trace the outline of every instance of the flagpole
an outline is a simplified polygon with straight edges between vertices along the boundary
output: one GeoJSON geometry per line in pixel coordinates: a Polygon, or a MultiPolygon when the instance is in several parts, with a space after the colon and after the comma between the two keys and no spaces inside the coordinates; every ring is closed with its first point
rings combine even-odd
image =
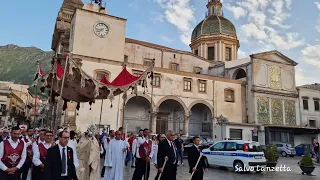
{"type": "Polygon", "coordinates": [[[36,83],[35,90],[35,120],[34,118],[33,125],[35,129],[35,122],[37,118],[37,89],[38,85],[36,83]]]}
{"type": "Polygon", "coordinates": [[[103,100],[102,98],[101,105],[100,118],[99,122],[99,126],[98,129],[99,127],[99,131],[100,133],[101,120],[102,116],[103,104],[103,100]]]}
{"type": "MultiPolygon", "coordinates": [[[[68,53],[66,59],[65,63],[64,72],[63,76],[62,81],[60,92],[60,97],[58,103],[57,113],[59,112],[60,106],[60,102],[62,99],[62,95],[64,87],[65,78],[66,70],[67,72],[67,67],[69,59],[69,55],[68,53]]],[[[61,113],[60,116],[60,126],[62,126],[62,122],[61,113]]],[[[65,115],[64,116],[65,118],[65,115]]]]}
{"type": "Polygon", "coordinates": [[[50,125],[50,129],[54,131],[54,129],[52,129],[52,125],[55,125],[55,118],[54,120],[53,115],[54,117],[53,112],[54,114],[53,109],[53,103],[54,103],[53,99],[54,97],[52,96],[53,90],[54,76],[55,66],[54,64],[52,71],[52,78],[50,92],[50,102],[51,100],[50,104],[50,108],[51,116],[50,114],[51,118],[50,125]],[[53,120],[53,124],[52,122],[53,120]]]}
{"type": "MultiPolygon", "coordinates": [[[[153,62],[153,67],[152,71],[153,75],[151,79],[151,90],[150,105],[150,117],[151,131],[153,131],[153,120],[154,116],[153,103],[153,96],[154,84],[153,86],[154,80],[154,72],[155,60],[153,57],[152,64],[153,62]]],[[[153,133],[155,133],[154,131],[153,133]]]]}

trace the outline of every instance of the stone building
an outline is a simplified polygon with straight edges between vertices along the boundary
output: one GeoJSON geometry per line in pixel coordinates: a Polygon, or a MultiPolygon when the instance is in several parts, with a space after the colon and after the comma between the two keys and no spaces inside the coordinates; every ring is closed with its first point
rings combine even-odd
{"type": "Polygon", "coordinates": [[[320,109],[319,105],[320,99],[320,84],[312,84],[310,85],[305,85],[297,87],[297,89],[299,93],[299,99],[298,104],[299,102],[300,116],[300,124],[303,128],[305,126],[304,131],[300,131],[296,133],[294,140],[295,144],[306,143],[311,143],[311,141],[315,138],[319,140],[320,138],[320,130],[319,132],[320,126],[320,109]]]}
{"type": "Polygon", "coordinates": [[[126,97],[118,96],[112,102],[98,100],[94,104],[82,103],[78,112],[74,105],[70,105],[63,117],[65,125],[74,124],[79,130],[84,131],[90,124],[100,124],[104,127],[115,129],[128,125],[128,132],[135,132],[142,128],[149,128],[155,133],[163,132],[169,128],[187,135],[199,135],[211,137],[215,140],[228,139],[258,140],[263,144],[276,141],[294,143],[294,133],[297,129],[301,129],[298,98],[295,82],[295,67],[297,63],[276,50],[272,51],[253,54],[248,58],[238,59],[238,50],[240,46],[235,27],[229,20],[224,17],[220,0],[209,0],[207,5],[208,11],[205,18],[193,29],[190,47],[191,51],[185,51],[128,38],[125,37],[126,25],[126,19],[109,15],[105,7],[92,4],[82,4],[81,0],[65,0],[58,16],[53,37],[52,48],[57,54],[57,58],[63,59],[65,53],[72,52],[73,59],[80,63],[83,70],[91,76],[99,80],[105,75],[110,82],[122,71],[124,64],[132,74],[137,76],[150,66],[154,58],[155,66],[154,82],[145,92],[143,88],[138,89],[138,95],[130,94],[126,97]],[[217,119],[221,114],[229,120],[225,125],[217,125],[217,119]]]}

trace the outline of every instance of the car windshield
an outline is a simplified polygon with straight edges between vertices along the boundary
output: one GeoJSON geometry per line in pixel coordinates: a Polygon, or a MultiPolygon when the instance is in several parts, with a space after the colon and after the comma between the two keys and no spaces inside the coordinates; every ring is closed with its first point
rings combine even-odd
{"type": "Polygon", "coordinates": [[[292,148],[291,144],[287,144],[285,145],[289,148],[292,148]]]}
{"type": "Polygon", "coordinates": [[[257,142],[251,142],[253,143],[249,143],[249,152],[262,152],[263,150],[259,143],[257,142]]]}

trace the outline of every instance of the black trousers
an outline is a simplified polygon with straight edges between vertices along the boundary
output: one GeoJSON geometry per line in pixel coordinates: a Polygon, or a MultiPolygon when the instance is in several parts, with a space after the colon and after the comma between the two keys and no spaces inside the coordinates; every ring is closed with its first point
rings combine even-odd
{"type": "Polygon", "coordinates": [[[194,173],[192,177],[192,180],[203,180],[203,174],[204,176],[203,169],[197,169],[194,173]]]}
{"type": "Polygon", "coordinates": [[[104,177],[105,172],[105,168],[107,167],[103,166],[101,173],[101,177],[104,177]]]}
{"type": "Polygon", "coordinates": [[[43,169],[38,166],[33,166],[32,176],[32,180],[44,180],[44,169],[43,169]]]}
{"type": "MultiPolygon", "coordinates": [[[[177,164],[173,164],[172,167],[168,168],[167,166],[165,167],[161,176],[160,180],[176,180],[177,170],[177,164]]],[[[160,173],[158,172],[155,178],[155,180],[158,180],[158,178],[160,175],[160,173]]]]}
{"type": "Polygon", "coordinates": [[[133,176],[132,180],[142,180],[142,177],[144,177],[144,179],[143,180],[148,180],[150,173],[150,162],[147,162],[143,160],[140,158],[136,158],[136,166],[133,176]],[[147,169],[147,174],[146,171],[146,167],[147,169]]]}
{"type": "Polygon", "coordinates": [[[27,178],[29,169],[31,168],[32,162],[25,162],[21,169],[21,176],[22,176],[21,180],[26,180],[27,178]]]}
{"type": "Polygon", "coordinates": [[[1,170],[0,171],[0,180],[20,180],[20,176],[19,178],[20,172],[18,171],[14,174],[10,174],[10,175],[5,172],[1,170]]]}

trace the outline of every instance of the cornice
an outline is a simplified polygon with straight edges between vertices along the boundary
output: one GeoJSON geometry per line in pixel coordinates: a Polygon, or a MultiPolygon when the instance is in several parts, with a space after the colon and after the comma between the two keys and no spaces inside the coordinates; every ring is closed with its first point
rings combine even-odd
{"type": "Polygon", "coordinates": [[[281,96],[296,98],[300,97],[299,96],[298,93],[291,92],[287,93],[274,91],[262,89],[259,89],[255,87],[253,87],[251,91],[255,93],[267,94],[281,96]]]}

